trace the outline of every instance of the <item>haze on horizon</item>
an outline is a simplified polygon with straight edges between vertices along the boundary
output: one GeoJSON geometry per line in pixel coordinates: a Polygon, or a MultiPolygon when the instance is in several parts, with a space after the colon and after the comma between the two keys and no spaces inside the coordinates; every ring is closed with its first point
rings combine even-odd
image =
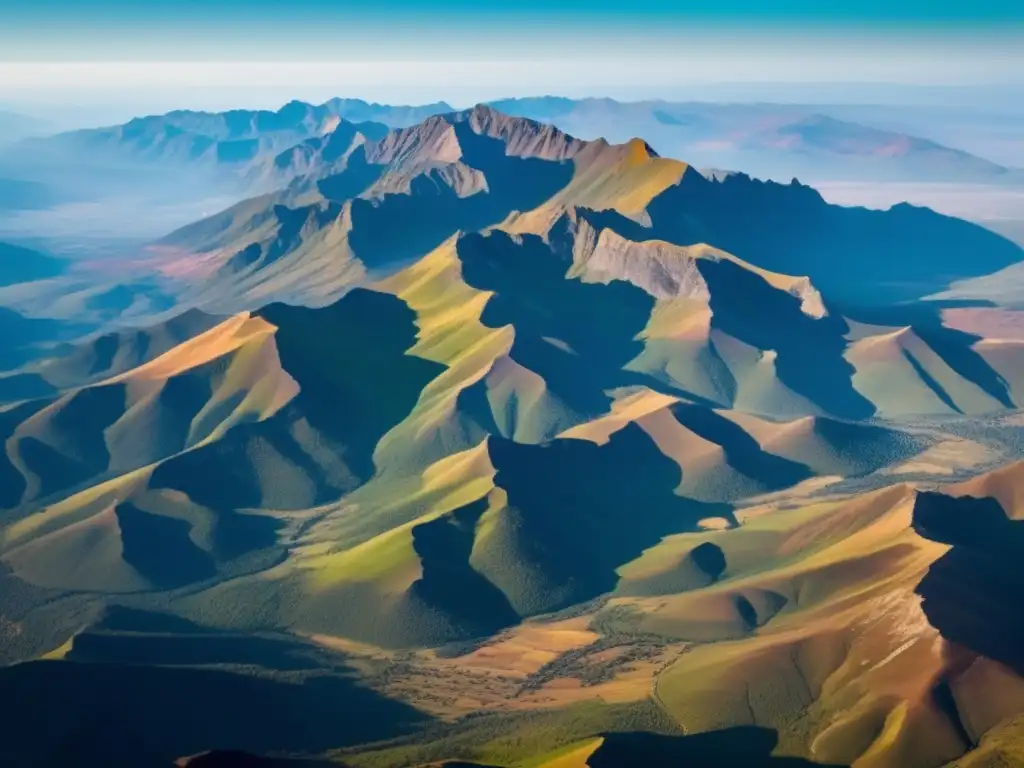
{"type": "Polygon", "coordinates": [[[940,2],[834,2],[826,8],[803,0],[766,4],[743,0],[722,4],[703,0],[681,4],[652,0],[621,4],[567,0],[554,7],[534,0],[500,1],[483,7],[461,0],[427,3],[403,0],[375,8],[356,3],[301,0],[286,5],[265,0],[247,3],[244,12],[228,1],[160,0],[147,3],[113,0],[84,4],[63,0],[16,0],[6,3],[0,40],[0,107],[36,114],[61,124],[124,120],[135,114],[173,109],[274,108],[294,98],[318,102],[339,96],[394,103],[422,103],[444,100],[457,107],[498,98],[546,94],[585,97],[885,103],[975,103],[1005,106],[1024,86],[1024,12],[1018,3],[991,0],[940,2]]]}

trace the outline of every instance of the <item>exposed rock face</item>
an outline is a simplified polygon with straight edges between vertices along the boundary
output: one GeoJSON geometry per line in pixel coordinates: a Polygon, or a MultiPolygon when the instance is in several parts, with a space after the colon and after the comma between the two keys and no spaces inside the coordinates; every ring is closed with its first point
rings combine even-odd
{"type": "Polygon", "coordinates": [[[481,103],[470,110],[452,115],[447,118],[455,123],[466,121],[475,133],[503,141],[507,146],[506,153],[510,156],[535,158],[552,161],[559,161],[571,159],[590,143],[570,136],[552,125],[509,116],[481,103]]]}
{"type": "Polygon", "coordinates": [[[659,299],[673,299],[684,298],[710,301],[710,291],[698,267],[698,260],[690,255],[686,249],[660,241],[632,242],[607,229],[601,232],[586,262],[585,273],[588,279],[599,282],[605,282],[616,279],[632,283],[659,299]]]}
{"type": "Polygon", "coordinates": [[[382,140],[366,145],[366,161],[372,164],[394,164],[422,162],[428,160],[441,163],[452,163],[461,159],[462,151],[451,122],[444,116],[434,116],[416,126],[389,133],[382,140]]]}
{"type": "Polygon", "coordinates": [[[809,316],[820,319],[828,314],[821,294],[812,284],[807,276],[794,278],[792,284],[786,291],[801,299],[801,310],[809,316]]]}

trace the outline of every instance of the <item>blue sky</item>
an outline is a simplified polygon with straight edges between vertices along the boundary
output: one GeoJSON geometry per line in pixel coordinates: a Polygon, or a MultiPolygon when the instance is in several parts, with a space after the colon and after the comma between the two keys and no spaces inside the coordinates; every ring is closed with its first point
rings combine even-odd
{"type": "Polygon", "coordinates": [[[244,94],[247,104],[268,106],[291,96],[313,99],[339,95],[394,101],[448,100],[454,104],[507,96],[546,93],[674,98],[688,87],[722,83],[875,83],[906,86],[1024,85],[1024,0],[519,0],[446,0],[442,2],[315,0],[0,0],[0,103],[19,104],[66,98],[148,99],[210,107],[226,106],[225,93],[244,94]]]}
{"type": "Polygon", "coordinates": [[[563,0],[553,3],[542,0],[493,0],[485,4],[476,0],[443,0],[432,2],[401,0],[373,3],[349,0],[250,0],[244,3],[231,0],[3,0],[4,17],[45,18],[54,11],[74,12],[82,17],[107,18],[134,16],[153,18],[165,14],[193,14],[211,18],[235,18],[252,15],[278,19],[304,13],[318,17],[358,14],[385,19],[397,13],[431,16],[442,12],[463,16],[556,15],[560,13],[610,18],[645,15],[663,18],[699,18],[734,21],[751,19],[858,20],[873,23],[907,19],[919,23],[974,20],[984,22],[1002,23],[1009,19],[1020,21],[1024,13],[1014,0],[831,0],[773,0],[633,0],[627,3],[610,0],[563,0]]]}
{"type": "Polygon", "coordinates": [[[666,53],[694,35],[761,40],[855,38],[865,42],[868,56],[871,39],[879,37],[966,43],[995,38],[1021,40],[1024,29],[1024,2],[1013,0],[522,0],[445,0],[438,2],[343,0],[0,0],[0,59],[19,60],[131,58],[154,59],[292,59],[304,57],[393,59],[402,54],[443,59],[495,55],[513,58],[531,52],[564,49],[576,51],[600,41],[620,41],[623,51],[605,51],[614,55],[636,54],[638,45],[666,53]]]}

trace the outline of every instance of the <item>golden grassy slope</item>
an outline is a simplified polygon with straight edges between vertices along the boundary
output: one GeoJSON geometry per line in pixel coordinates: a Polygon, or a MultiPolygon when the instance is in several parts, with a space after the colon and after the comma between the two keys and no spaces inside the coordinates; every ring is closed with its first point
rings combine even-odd
{"type": "Polygon", "coordinates": [[[1010,519],[1015,520],[1024,520],[1024,462],[1015,462],[999,469],[947,488],[946,493],[957,496],[972,496],[978,498],[992,497],[997,500],[1010,519]]]}
{"type": "Polygon", "coordinates": [[[953,413],[980,414],[1001,410],[1003,405],[973,382],[963,377],[955,370],[911,328],[907,327],[867,337],[854,342],[847,350],[846,357],[855,369],[853,385],[875,404],[881,415],[894,416],[931,413],[953,413]]]}
{"type": "Polygon", "coordinates": [[[4,458],[23,479],[24,487],[15,506],[57,499],[90,483],[137,469],[220,436],[234,424],[267,418],[297,394],[297,385],[281,368],[273,336],[273,326],[242,313],[138,367],[98,383],[63,394],[17,425],[6,440],[4,458]]]}
{"type": "MultiPolygon", "coordinates": [[[[484,708],[495,711],[559,708],[590,700],[610,702],[641,699],[652,690],[656,699],[688,734],[746,725],[774,729],[781,735],[774,755],[802,756],[824,764],[874,766],[1012,765],[1019,748],[1019,714],[1024,704],[1024,679],[1007,667],[948,641],[929,623],[915,590],[925,573],[950,548],[919,536],[910,525],[916,494],[911,487],[899,485],[870,493],[738,512],[739,529],[671,536],[622,569],[619,594],[595,614],[551,623],[528,622],[454,658],[438,657],[427,651],[408,657],[409,677],[391,681],[386,690],[448,716],[484,708]],[[589,644],[614,637],[629,647],[653,636],[666,638],[668,654],[653,664],[634,662],[614,671],[610,681],[587,686],[577,677],[588,665],[599,664],[611,651],[579,655],[589,644]],[[725,567],[713,581],[685,583],[686,559],[700,545],[720,547],[725,567]],[[541,687],[517,694],[515,685],[552,668],[541,687]],[[568,659],[587,658],[583,668],[568,659]],[[650,597],[634,594],[646,586],[650,597]]],[[[498,765],[583,765],[601,742],[599,729],[589,739],[567,738],[550,752],[534,753],[528,747],[498,765]]],[[[644,410],[636,399],[620,408],[644,410]]],[[[381,764],[370,751],[365,765],[381,764]]],[[[998,474],[979,480],[999,484],[998,474]]]]}
{"type": "Polygon", "coordinates": [[[427,463],[480,442],[485,434],[480,431],[465,430],[458,422],[456,411],[459,394],[485,377],[498,360],[509,353],[515,331],[511,327],[489,328],[479,320],[491,294],[471,287],[462,279],[460,262],[456,250],[457,238],[453,238],[408,268],[377,284],[378,289],[396,295],[416,313],[417,343],[408,353],[445,365],[447,369],[424,389],[416,406],[407,419],[382,440],[376,452],[383,465],[421,454],[427,463]]]}
{"type": "Polygon", "coordinates": [[[689,732],[742,724],[766,725],[781,731],[781,754],[805,755],[821,762],[866,766],[941,765],[962,755],[971,746],[959,735],[962,721],[974,742],[1020,710],[1024,681],[1005,667],[946,642],[929,623],[914,591],[932,563],[949,548],[922,538],[909,528],[914,493],[899,486],[858,499],[821,503],[751,518],[735,531],[669,540],[623,571],[626,582],[655,584],[656,577],[698,542],[718,543],[727,565],[720,581],[694,591],[651,598],[625,598],[612,602],[636,610],[639,629],[715,643],[692,647],[657,679],[659,699],[689,732]],[[934,690],[941,684],[948,686],[955,703],[955,721],[934,690]]]}
{"type": "Polygon", "coordinates": [[[642,222],[646,220],[645,209],[650,202],[669,187],[678,183],[689,167],[685,162],[657,157],[642,140],[634,139],[625,144],[612,146],[601,140],[590,143],[573,158],[574,173],[569,184],[545,203],[534,210],[512,215],[501,227],[513,233],[546,234],[561,216],[576,207],[598,210],[612,210],[642,222]]]}

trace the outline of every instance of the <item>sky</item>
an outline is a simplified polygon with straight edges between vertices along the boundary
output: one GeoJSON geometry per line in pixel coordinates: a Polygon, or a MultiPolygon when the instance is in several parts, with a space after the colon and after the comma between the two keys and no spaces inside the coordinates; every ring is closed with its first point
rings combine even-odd
{"type": "Polygon", "coordinates": [[[307,0],[0,0],[0,105],[44,112],[58,105],[140,108],[270,106],[295,98],[322,100],[336,95],[416,104],[443,99],[456,106],[502,97],[544,94],[630,98],[675,98],[723,84],[828,85],[835,101],[856,84],[892,89],[1024,86],[1024,2],[1020,0],[560,0],[444,0],[440,2],[307,0]]]}

